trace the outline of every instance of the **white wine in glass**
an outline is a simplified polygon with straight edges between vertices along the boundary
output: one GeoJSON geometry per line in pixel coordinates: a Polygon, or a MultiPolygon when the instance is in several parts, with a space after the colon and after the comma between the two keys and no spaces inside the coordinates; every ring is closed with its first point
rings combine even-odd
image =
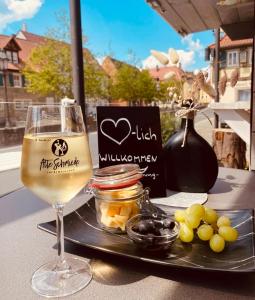
{"type": "Polygon", "coordinates": [[[80,107],[76,105],[70,105],[66,106],[58,105],[44,105],[40,106],[30,106],[28,110],[26,126],[22,150],[21,173],[21,177],[23,184],[40,198],[53,206],[57,213],[57,228],[58,260],[41,266],[33,275],[31,284],[33,289],[40,295],[48,297],[60,297],[70,295],[78,291],[87,285],[90,281],[92,277],[90,266],[86,261],[76,258],[64,258],[64,251],[63,207],[87,184],[92,174],[92,164],[87,137],[80,107]]]}

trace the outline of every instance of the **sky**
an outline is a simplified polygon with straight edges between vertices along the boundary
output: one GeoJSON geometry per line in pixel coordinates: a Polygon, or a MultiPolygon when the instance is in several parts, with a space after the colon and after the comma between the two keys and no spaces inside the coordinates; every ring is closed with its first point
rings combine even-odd
{"type": "MultiPolygon", "coordinates": [[[[174,48],[179,55],[181,64],[183,69],[189,71],[205,68],[208,64],[204,60],[204,48],[214,40],[212,31],[203,32],[189,35],[183,38],[172,29],[169,24],[148,5],[145,0],[81,0],[81,10],[83,31],[87,39],[85,46],[90,49],[97,59],[101,62],[106,55],[110,55],[117,59],[138,65],[144,68],[150,68],[160,64],[156,60],[150,53],[151,50],[156,50],[167,54],[169,48],[174,48]]],[[[20,29],[24,22],[27,26],[27,30],[36,34],[43,35],[51,28],[57,27],[56,13],[65,11],[69,15],[69,0],[0,0],[0,34],[16,34],[20,29]]]]}

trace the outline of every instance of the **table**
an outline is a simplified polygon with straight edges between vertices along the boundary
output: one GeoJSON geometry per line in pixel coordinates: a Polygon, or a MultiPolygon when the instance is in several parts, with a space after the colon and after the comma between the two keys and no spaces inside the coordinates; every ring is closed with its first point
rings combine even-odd
{"type": "MultiPolygon", "coordinates": [[[[191,271],[163,267],[114,256],[66,242],[67,255],[80,255],[91,259],[94,272],[94,279],[88,287],[76,294],[64,299],[103,300],[134,300],[201,299],[205,300],[216,299],[255,299],[255,274],[226,274],[214,272],[209,273],[201,271],[191,271]]],[[[55,237],[36,228],[37,224],[51,220],[55,218],[53,209],[24,188],[0,198],[0,235],[1,239],[0,254],[1,259],[0,278],[0,299],[9,300],[20,300],[41,299],[30,289],[30,279],[33,272],[36,268],[54,258],[56,254],[55,245],[56,241],[55,237]]],[[[220,168],[218,179],[209,196],[208,205],[215,208],[255,208],[255,173],[246,171],[220,168]]],[[[66,208],[66,213],[70,212],[85,202],[89,197],[81,193],[66,208]]]]}

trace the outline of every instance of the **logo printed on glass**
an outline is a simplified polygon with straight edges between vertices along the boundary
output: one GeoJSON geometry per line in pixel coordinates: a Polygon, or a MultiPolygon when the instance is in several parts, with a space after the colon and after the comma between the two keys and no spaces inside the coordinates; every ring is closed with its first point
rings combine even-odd
{"type": "Polygon", "coordinates": [[[58,139],[54,141],[51,148],[54,155],[60,157],[60,156],[64,156],[68,151],[68,145],[66,141],[62,139],[58,139]]]}

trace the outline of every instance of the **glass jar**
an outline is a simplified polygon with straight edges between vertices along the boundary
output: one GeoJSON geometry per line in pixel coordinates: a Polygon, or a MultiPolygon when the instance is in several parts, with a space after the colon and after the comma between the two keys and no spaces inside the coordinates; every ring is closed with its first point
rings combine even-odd
{"type": "Polygon", "coordinates": [[[95,200],[97,220],[101,228],[113,233],[122,233],[126,232],[126,222],[132,217],[140,213],[140,204],[144,196],[144,190],[142,185],[139,180],[142,178],[142,173],[138,165],[134,164],[123,164],[102,168],[95,171],[90,184],[95,200]]]}

